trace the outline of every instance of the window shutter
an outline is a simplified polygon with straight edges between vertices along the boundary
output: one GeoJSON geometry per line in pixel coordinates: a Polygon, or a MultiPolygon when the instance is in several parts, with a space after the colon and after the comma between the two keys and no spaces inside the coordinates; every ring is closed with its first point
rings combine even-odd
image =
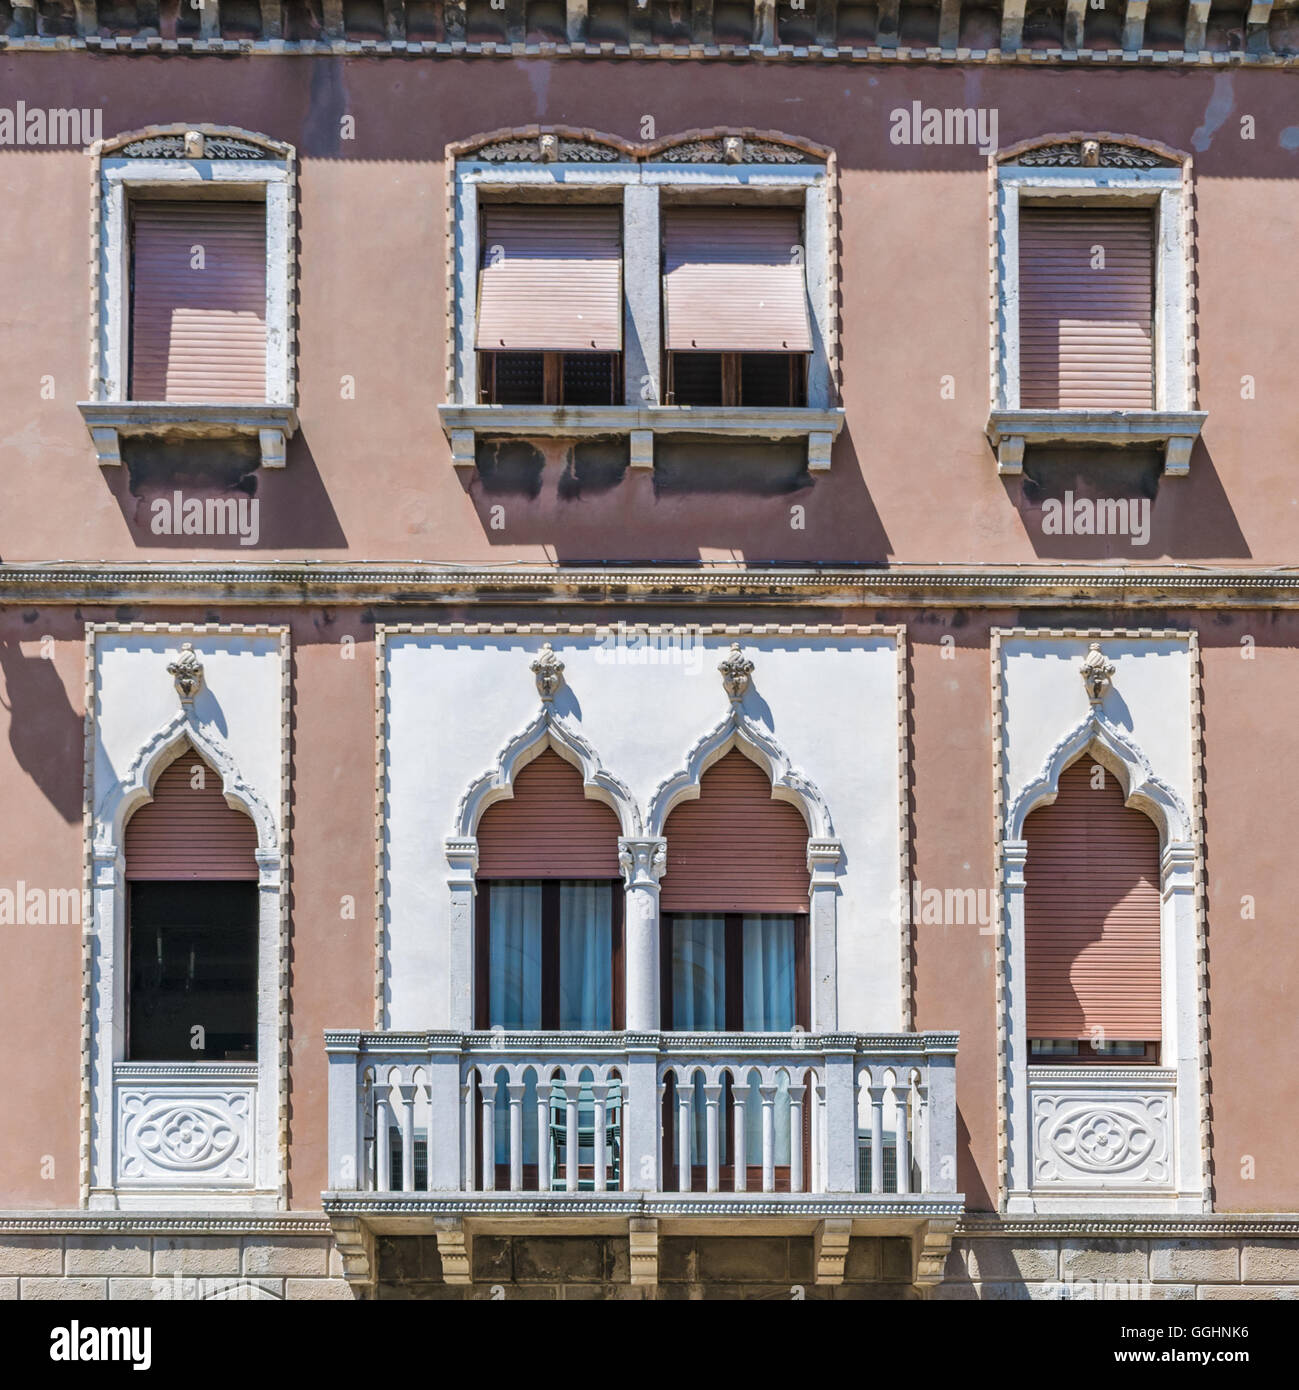
{"type": "Polygon", "coordinates": [[[483,251],[479,290],[477,348],[486,351],[528,351],[619,352],[622,346],[621,208],[614,206],[557,207],[552,205],[514,206],[488,206],[483,218],[483,251]]]}
{"type": "Polygon", "coordinates": [[[155,784],[152,800],[139,808],[127,823],[125,837],[126,878],[137,880],[257,880],[257,833],[250,816],[229,806],[222,792],[222,777],[189,748],[164,770],[155,784]],[[198,789],[191,784],[195,767],[203,768],[203,786],[198,789]]]}
{"type": "Polygon", "coordinates": [[[1153,214],[1151,209],[1055,208],[1023,207],[1020,212],[1020,404],[1022,408],[1110,408],[1151,409],[1153,402],[1153,214]],[[1094,259],[1103,252],[1104,267],[1094,268],[1094,259]]]}
{"type": "Polygon", "coordinates": [[[621,831],[616,815],[606,804],[586,797],[579,772],[549,748],[519,772],[513,784],[514,797],[493,803],[482,815],[478,831],[478,878],[614,879],[620,877],[617,842],[621,831]]]}
{"type": "Polygon", "coordinates": [[[1160,844],[1157,826],[1143,813],[1126,807],[1118,780],[1107,771],[1103,788],[1091,788],[1092,760],[1083,757],[1061,775],[1056,802],[1032,812],[1024,825],[1028,846],[1025,901],[1027,1026],[1030,1037],[1090,1039],[1090,1029],[1103,1028],[1105,1040],[1158,1040],[1161,1035],[1160,915],[1160,844]]]}
{"type": "Polygon", "coordinates": [[[760,768],[740,752],[731,751],[704,774],[698,799],[681,803],[669,816],[665,831],[668,849],[667,867],[661,886],[661,911],[803,913],[809,910],[809,871],[807,865],[807,827],[799,811],[789,803],[773,800],[771,783],[760,768]]]}
{"type": "Polygon", "coordinates": [[[801,214],[795,209],[748,209],[703,207],[668,210],[664,221],[664,325],[666,349],[670,351],[772,352],[811,352],[812,343],[803,266],[801,214]]]}
{"type": "Polygon", "coordinates": [[[133,234],[131,393],[134,400],[203,403],[260,403],[266,400],[266,213],[263,203],[197,202],[139,202],[134,207],[133,234]],[[195,268],[196,248],[201,248],[202,268],[195,268]]]}

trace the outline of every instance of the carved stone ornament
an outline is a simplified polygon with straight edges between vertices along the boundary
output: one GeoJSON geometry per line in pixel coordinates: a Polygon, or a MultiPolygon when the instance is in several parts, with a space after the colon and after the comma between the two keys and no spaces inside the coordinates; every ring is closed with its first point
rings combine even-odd
{"type": "Polygon", "coordinates": [[[548,703],[552,701],[563,682],[564,663],[556,655],[550,642],[545,642],[538,657],[531,665],[536,681],[537,688],[543,702],[548,703]]]}
{"type": "Polygon", "coordinates": [[[204,676],[203,666],[190,642],[184,642],[181,647],[180,653],[176,660],[168,665],[167,670],[173,676],[176,689],[183,704],[190,704],[202,688],[204,676]]]}
{"type": "Polygon", "coordinates": [[[1130,145],[1094,140],[1045,145],[1013,156],[1012,162],[1025,166],[1143,168],[1173,167],[1173,161],[1155,152],[1130,145]]]}
{"type": "Polygon", "coordinates": [[[230,136],[206,136],[196,131],[146,137],[128,144],[113,152],[116,156],[137,159],[177,159],[190,158],[259,160],[274,157],[270,152],[250,142],[230,136]]]}
{"type": "Polygon", "coordinates": [[[534,162],[611,163],[623,161],[627,157],[614,147],[591,141],[567,139],[547,132],[539,136],[510,138],[494,142],[471,152],[467,158],[490,163],[534,162]]]}
{"type": "Polygon", "coordinates": [[[739,643],[732,643],[729,653],[719,665],[718,669],[722,676],[723,685],[729,699],[734,703],[740,701],[748,689],[751,675],[754,669],[754,663],[743,655],[739,643]]]}
{"type": "Polygon", "coordinates": [[[1080,673],[1086,687],[1089,700],[1092,705],[1098,705],[1110,688],[1116,668],[1102,653],[1098,642],[1092,642],[1080,668],[1080,673]]]}
{"type": "Polygon", "coordinates": [[[686,141],[668,148],[653,156],[657,160],[669,163],[713,163],[798,164],[818,162],[805,152],[794,147],[763,140],[752,140],[734,136],[724,136],[686,141]]]}

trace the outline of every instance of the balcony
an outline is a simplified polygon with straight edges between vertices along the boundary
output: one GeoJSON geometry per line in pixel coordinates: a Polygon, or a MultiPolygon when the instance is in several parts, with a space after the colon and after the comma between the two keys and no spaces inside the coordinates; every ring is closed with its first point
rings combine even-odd
{"type": "Polygon", "coordinates": [[[354,1283],[373,1283],[373,1236],[436,1233],[447,1282],[469,1282],[469,1242],[475,1228],[536,1233],[631,1232],[632,1283],[656,1282],[658,1235],[730,1229],[737,1233],[814,1235],[818,1282],[839,1283],[851,1234],[912,1237],[917,1283],[936,1282],[964,1199],[956,1192],[955,1034],[526,1034],[497,1031],[468,1033],[325,1033],[329,1067],[330,1186],[323,1199],[354,1283]]]}

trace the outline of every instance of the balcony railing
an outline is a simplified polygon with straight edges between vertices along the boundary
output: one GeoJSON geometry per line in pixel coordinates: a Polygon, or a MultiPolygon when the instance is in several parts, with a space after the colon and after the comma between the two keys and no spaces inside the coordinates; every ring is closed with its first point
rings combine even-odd
{"type": "Polygon", "coordinates": [[[326,1033],[330,1070],[330,1189],[336,1193],[528,1194],[541,1204],[575,1194],[721,1194],[862,1195],[884,1204],[955,1194],[955,1034],[526,1034],[497,1031],[468,1033],[326,1033]]]}

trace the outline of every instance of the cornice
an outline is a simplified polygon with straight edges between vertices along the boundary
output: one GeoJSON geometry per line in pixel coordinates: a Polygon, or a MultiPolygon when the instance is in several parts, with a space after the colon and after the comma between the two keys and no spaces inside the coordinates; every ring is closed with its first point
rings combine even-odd
{"type": "Polygon", "coordinates": [[[310,40],[204,37],[166,38],[144,33],[108,35],[0,36],[0,52],[63,53],[75,51],[126,56],[174,55],[191,56],[297,56],[387,58],[581,59],[787,63],[876,63],[943,66],[974,63],[1002,67],[1057,67],[1292,68],[1299,66],[1298,54],[1224,49],[1193,51],[1181,49],[1029,47],[1018,39],[1007,48],[979,48],[960,46],[719,43],[447,42],[336,37],[310,40]]]}
{"type": "Polygon", "coordinates": [[[557,566],[463,567],[426,563],[331,563],[289,561],[269,563],[154,565],[100,563],[0,565],[0,603],[57,604],[279,605],[324,602],[372,605],[500,605],[609,604],[631,600],[683,606],[710,602],[841,607],[888,605],[973,608],[1071,607],[1200,608],[1299,607],[1299,567],[1247,568],[1204,566],[895,565],[886,567],[821,567],[557,566]]]}
{"type": "Polygon", "coordinates": [[[1116,1217],[1098,1212],[1095,1216],[1009,1218],[970,1213],[962,1217],[955,1231],[958,1237],[1127,1239],[1136,1238],[1233,1238],[1262,1239],[1278,1237],[1299,1240],[1299,1214],[1278,1213],[1258,1214],[1217,1214],[1170,1216],[1133,1215],[1116,1217]]]}
{"type": "Polygon", "coordinates": [[[473,1195],[421,1193],[382,1194],[351,1192],[324,1193],[321,1203],[328,1216],[358,1216],[370,1218],[457,1216],[583,1217],[698,1217],[777,1218],[957,1218],[963,1210],[963,1198],[959,1195],[927,1199],[915,1196],[730,1194],[616,1193],[579,1195],[529,1192],[473,1195]]]}
{"type": "Polygon", "coordinates": [[[0,1212],[0,1236],[74,1235],[225,1234],[306,1236],[329,1236],[331,1229],[328,1219],[320,1212],[260,1214],[211,1214],[199,1212],[167,1213],[62,1210],[45,1212],[16,1211],[0,1212]]]}

